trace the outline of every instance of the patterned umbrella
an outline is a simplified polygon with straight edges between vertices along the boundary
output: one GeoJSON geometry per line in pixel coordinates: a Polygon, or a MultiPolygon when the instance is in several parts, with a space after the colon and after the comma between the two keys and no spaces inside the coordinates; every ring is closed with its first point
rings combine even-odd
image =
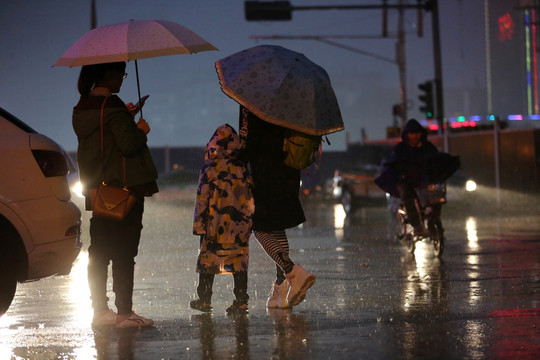
{"type": "Polygon", "coordinates": [[[259,45],[239,52],[217,61],[215,65],[223,92],[262,119],[271,123],[312,135],[323,135],[343,130],[344,126],[339,106],[327,73],[323,68],[314,63],[302,54],[279,46],[267,45],[259,45]]]}
{"type": "Polygon", "coordinates": [[[68,49],[53,66],[78,66],[103,63],[135,60],[139,98],[140,94],[137,59],[163,56],[177,54],[188,54],[218,49],[201,37],[185,27],[176,23],[165,20],[133,20],[123,23],[101,26],[90,31],[83,36],[68,49]]]}

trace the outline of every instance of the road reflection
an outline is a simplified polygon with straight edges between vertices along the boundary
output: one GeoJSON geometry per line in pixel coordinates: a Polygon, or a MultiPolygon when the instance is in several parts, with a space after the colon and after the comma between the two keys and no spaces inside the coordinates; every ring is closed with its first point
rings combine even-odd
{"type": "MultiPolygon", "coordinates": [[[[448,293],[446,277],[446,270],[444,262],[433,254],[432,244],[428,242],[418,242],[414,254],[407,254],[402,257],[402,270],[406,280],[402,282],[402,312],[404,317],[401,344],[402,353],[405,359],[424,358],[433,356],[437,357],[437,346],[443,354],[447,346],[445,339],[440,339],[435,343],[429,344],[425,341],[427,337],[425,323],[440,318],[447,316],[449,310],[448,299],[448,293]]],[[[443,334],[447,331],[443,328],[436,331],[443,334]]],[[[446,326],[447,322],[440,325],[446,326]]]]}
{"type": "Polygon", "coordinates": [[[274,345],[274,349],[273,353],[280,359],[297,358],[306,349],[308,332],[303,314],[293,313],[291,309],[267,309],[267,312],[272,319],[274,326],[274,331],[275,335],[273,341],[274,345]]]}
{"type": "Polygon", "coordinates": [[[87,270],[88,256],[87,252],[81,252],[73,265],[70,275],[44,279],[39,282],[19,285],[17,294],[9,311],[0,318],[0,338],[5,341],[0,342],[0,359],[27,359],[50,358],[58,358],[54,355],[69,354],[69,358],[76,359],[95,359],[96,351],[90,325],[92,317],[92,312],[87,281],[87,270]],[[45,310],[41,316],[36,316],[36,307],[45,310]],[[72,334],[69,336],[57,336],[60,334],[72,334]]]}
{"type": "Polygon", "coordinates": [[[535,308],[531,309],[504,309],[492,311],[489,316],[496,319],[495,321],[497,337],[501,340],[489,344],[488,355],[493,358],[504,359],[538,359],[540,354],[540,343],[538,340],[540,336],[538,328],[539,324],[540,309],[535,308]]]}
{"type": "Polygon", "coordinates": [[[475,250],[479,247],[478,246],[477,221],[475,217],[469,217],[466,219],[466,223],[465,227],[466,229],[466,234],[468,242],[468,245],[471,250],[475,250]]]}
{"type": "Polygon", "coordinates": [[[152,358],[156,352],[159,353],[159,348],[153,348],[152,341],[160,338],[160,331],[155,327],[141,328],[116,329],[113,327],[103,327],[94,329],[93,334],[93,349],[95,354],[92,359],[102,360],[117,359],[128,360],[140,358],[140,353],[145,353],[152,358]]]}
{"type": "Polygon", "coordinates": [[[191,321],[199,330],[199,335],[201,350],[201,359],[231,358],[238,359],[250,359],[249,334],[249,316],[245,314],[230,316],[229,318],[232,322],[232,326],[228,324],[226,327],[222,327],[223,323],[213,318],[213,314],[208,313],[191,316],[191,321]],[[220,331],[227,331],[229,336],[233,329],[236,342],[234,348],[229,344],[221,344],[219,341],[216,346],[216,342],[225,335],[220,331]]]}
{"type": "Polygon", "coordinates": [[[73,265],[70,275],[66,278],[67,282],[67,287],[66,298],[67,308],[65,309],[70,318],[69,320],[72,326],[79,328],[87,328],[92,321],[93,313],[91,305],[90,294],[87,277],[88,255],[88,251],[82,251],[73,265]]]}
{"type": "Polygon", "coordinates": [[[444,261],[433,255],[432,246],[429,242],[418,242],[413,256],[406,254],[402,260],[404,274],[408,280],[403,282],[402,297],[402,308],[405,313],[419,313],[433,315],[438,315],[445,314],[448,310],[448,295],[444,261]]]}
{"type": "Polygon", "coordinates": [[[214,359],[216,350],[215,343],[216,331],[212,319],[212,314],[199,314],[191,316],[191,321],[199,327],[200,333],[201,357],[203,359],[214,359]]]}
{"type": "Polygon", "coordinates": [[[339,242],[343,241],[344,233],[344,228],[346,216],[346,214],[341,204],[334,204],[333,207],[334,225],[335,237],[338,242],[339,242]]]}

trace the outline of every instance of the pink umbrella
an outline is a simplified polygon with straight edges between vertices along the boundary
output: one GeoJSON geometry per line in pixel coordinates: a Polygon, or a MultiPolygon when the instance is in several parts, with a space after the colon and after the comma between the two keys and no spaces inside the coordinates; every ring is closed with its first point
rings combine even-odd
{"type": "Polygon", "coordinates": [[[218,49],[201,37],[185,27],[174,22],[163,20],[133,20],[112,25],[105,25],[94,29],[85,34],[64,53],[53,66],[78,66],[103,63],[135,60],[138,92],[140,101],[140,92],[137,59],[147,58],[178,54],[188,54],[218,49]]]}

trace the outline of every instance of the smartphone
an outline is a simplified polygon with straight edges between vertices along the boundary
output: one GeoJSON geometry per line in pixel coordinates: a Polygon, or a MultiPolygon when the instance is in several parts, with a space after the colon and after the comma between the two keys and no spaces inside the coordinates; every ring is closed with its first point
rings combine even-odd
{"type": "Polygon", "coordinates": [[[142,107],[149,96],[150,95],[146,95],[142,97],[134,106],[134,108],[139,109],[142,107]]]}

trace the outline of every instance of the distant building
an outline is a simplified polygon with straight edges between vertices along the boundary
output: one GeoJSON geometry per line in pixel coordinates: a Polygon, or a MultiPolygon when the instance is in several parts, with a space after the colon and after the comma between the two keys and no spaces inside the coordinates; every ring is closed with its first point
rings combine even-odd
{"type": "Polygon", "coordinates": [[[540,18],[540,8],[537,1],[527,0],[487,0],[485,8],[485,19],[488,26],[486,33],[488,106],[489,113],[505,117],[516,114],[529,115],[539,115],[538,72],[538,27],[537,23],[540,18]]]}

